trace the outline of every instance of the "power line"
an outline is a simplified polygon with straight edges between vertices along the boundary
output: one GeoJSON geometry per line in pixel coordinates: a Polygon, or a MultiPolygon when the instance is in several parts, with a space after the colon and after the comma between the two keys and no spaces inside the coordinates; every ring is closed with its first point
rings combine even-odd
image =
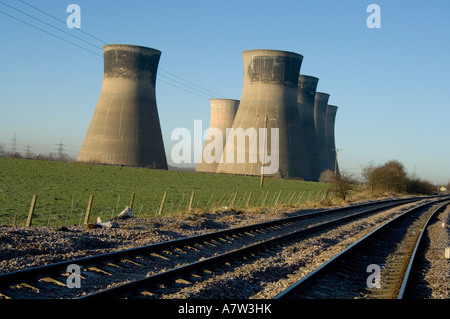
{"type": "Polygon", "coordinates": [[[31,146],[28,144],[26,148],[25,155],[24,154],[25,158],[27,158],[31,157],[32,153],[31,152],[31,146]]]}
{"type": "Polygon", "coordinates": [[[102,55],[76,44],[63,38],[53,34],[36,26],[35,26],[20,19],[10,15],[0,10],[0,14],[1,13],[11,18],[21,22],[28,25],[32,27],[48,34],[61,40],[76,46],[82,49],[90,52],[97,55],[102,57],[102,55]]]}
{"type": "Polygon", "coordinates": [[[14,136],[12,140],[12,153],[15,153],[16,151],[16,145],[17,147],[16,141],[17,143],[16,137],[16,133],[14,133],[14,136]]]}
{"type": "MultiPolygon", "coordinates": [[[[38,8],[22,0],[17,0],[32,8],[62,23],[66,25],[66,21],[60,19],[38,8]]],[[[77,31],[87,35],[105,44],[109,44],[108,43],[88,33],[83,31],[79,28],[75,28],[77,31]]]]}
{"type": "Polygon", "coordinates": [[[166,81],[159,79],[158,78],[158,82],[161,82],[169,85],[179,89],[187,92],[198,96],[204,99],[208,99],[209,101],[209,97],[204,96],[188,90],[184,88],[180,87],[166,81]]]}
{"type": "MultiPolygon", "coordinates": [[[[158,68],[159,70],[179,79],[197,87],[205,91],[213,94],[217,96],[223,97],[225,97],[215,92],[202,87],[202,86],[196,84],[168,71],[163,69],[164,68],[158,68]]],[[[19,1],[46,15],[52,18],[61,23],[66,24],[66,22],[34,6],[22,0],[17,0],[19,1]]],[[[89,33],[83,31],[79,28],[74,28],[78,31],[82,32],[87,35],[105,44],[109,44],[103,40],[96,37],[89,33]]],[[[178,83],[180,82],[178,82],[167,77],[164,77],[178,83]]],[[[101,49],[103,48],[99,47],[97,48],[101,49]]],[[[185,85],[183,84],[180,83],[181,85],[185,85]]],[[[170,83],[166,83],[169,84],[170,86],[170,83]]]]}
{"type": "MultiPolygon", "coordinates": [[[[192,87],[186,85],[180,82],[170,78],[161,74],[158,74],[158,76],[174,82],[183,86],[187,87],[187,88],[198,92],[205,95],[206,96],[208,96],[204,98],[208,98],[209,94],[206,93],[202,91],[192,87]]],[[[162,81],[165,83],[171,85],[175,87],[179,88],[181,88],[170,83],[162,81]]],[[[193,94],[195,94],[199,96],[199,94],[192,92],[188,90],[182,89],[193,94]]],[[[201,96],[202,97],[204,97],[205,96],[201,96]]]]}
{"type": "MultiPolygon", "coordinates": [[[[103,57],[102,55],[85,48],[65,39],[62,38],[49,32],[26,22],[21,19],[18,18],[10,15],[0,10],[0,14],[1,13],[21,22],[39,30],[55,37],[71,44],[86,50],[97,55],[101,57],[103,57]]],[[[173,86],[177,88],[185,91],[189,93],[194,94],[200,97],[207,99],[207,97],[203,96],[180,87],[168,82],[160,80],[163,83],[173,86]]],[[[184,84],[170,78],[166,76],[160,74],[160,76],[167,79],[175,82],[185,86],[184,84]]],[[[36,18],[32,17],[33,18],[46,24],[60,31],[62,30],[60,30],[55,27],[48,24],[36,18]]],[[[22,12],[21,11],[14,8],[12,9],[14,9],[20,12],[22,12]]],[[[4,4],[1,0],[0,3],[4,4]]],[[[68,34],[67,32],[61,31],[65,33],[68,34]]],[[[29,16],[31,16],[25,13],[23,13],[29,16]]],[[[100,49],[102,48],[100,47],[96,47],[100,49]]],[[[202,93],[204,93],[198,90],[196,90],[202,93]]],[[[10,7],[9,5],[6,6],[10,7]]]]}
{"type": "Polygon", "coordinates": [[[66,145],[62,143],[62,138],[59,144],[55,144],[60,147],[57,147],[59,148],[55,150],[57,150],[59,155],[62,156],[64,154],[64,150],[63,146],[64,146],[66,145]]]}
{"type": "Polygon", "coordinates": [[[60,29],[44,21],[22,11],[7,4],[2,1],[0,1],[0,3],[6,6],[27,16],[44,24],[65,34],[75,38],[90,45],[96,47],[94,48],[99,48],[98,46],[89,42],[74,35],[60,29]]]}
{"type": "MultiPolygon", "coordinates": [[[[184,83],[180,82],[162,74],[158,76],[167,80],[172,81],[186,88],[183,88],[168,82],[160,80],[161,82],[195,95],[208,99],[213,95],[219,97],[225,97],[220,94],[205,88],[164,69],[160,67],[157,69],[184,82],[184,83]],[[191,91],[193,90],[197,92],[197,93],[191,91]],[[185,84],[185,83],[191,84],[189,85],[185,84]]],[[[45,33],[71,44],[98,56],[103,57],[102,55],[61,37],[20,19],[4,12],[0,10],[0,13],[34,28],[45,33]]],[[[18,9],[6,4],[1,0],[0,3],[44,24],[52,28],[71,36],[92,46],[102,51],[102,47],[98,46],[62,30],[54,26],[18,9]]],[[[66,25],[66,22],[26,2],[22,0],[17,0],[24,4],[48,16],[57,21],[66,25]]],[[[109,44],[107,42],[77,28],[74,29],[93,38],[105,44],[109,44]]]]}
{"type": "Polygon", "coordinates": [[[204,88],[194,83],[184,79],[172,73],[161,68],[159,68],[160,70],[169,74],[184,81],[202,89],[213,94],[217,96],[223,97],[225,97],[219,94],[204,88]]]}
{"type": "Polygon", "coordinates": [[[0,155],[5,152],[13,154],[18,152],[28,156],[32,153],[37,152],[42,154],[46,152],[50,154],[57,150],[57,155],[65,155],[63,154],[78,152],[78,148],[70,147],[72,146],[63,143],[62,138],[58,144],[50,143],[42,143],[30,140],[23,140],[16,137],[16,133],[14,133],[14,137],[7,140],[10,142],[4,142],[0,141],[0,155]],[[55,149],[55,145],[57,146],[55,149]],[[31,151],[34,150],[34,152],[31,151]]]}

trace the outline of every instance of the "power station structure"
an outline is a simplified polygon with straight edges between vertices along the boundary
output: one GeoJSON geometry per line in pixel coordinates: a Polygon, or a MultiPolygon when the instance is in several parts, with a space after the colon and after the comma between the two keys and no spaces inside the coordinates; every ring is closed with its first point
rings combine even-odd
{"type": "Polygon", "coordinates": [[[329,164],[328,169],[335,173],[336,175],[339,174],[339,167],[337,161],[337,154],[338,152],[336,148],[335,141],[335,121],[338,108],[337,106],[328,104],[326,114],[326,128],[325,132],[326,138],[326,148],[328,152],[328,158],[329,164]]]}
{"type": "Polygon", "coordinates": [[[156,75],[161,53],[160,51],[151,48],[132,45],[113,44],[103,46],[104,62],[104,68],[103,81],[99,99],[76,162],[84,162],[141,167],[149,167],[157,169],[168,169],[168,167],[157,107],[155,92],[156,75]]]}
{"type": "Polygon", "coordinates": [[[314,106],[316,91],[319,80],[317,77],[305,75],[299,75],[298,92],[298,108],[300,120],[300,128],[299,137],[305,140],[311,180],[318,181],[322,170],[321,161],[322,163],[319,153],[316,131],[314,112],[314,106]]]}
{"type": "MultiPolygon", "coordinates": [[[[242,93],[238,109],[231,126],[229,134],[224,145],[220,161],[209,164],[202,162],[197,166],[197,171],[204,171],[231,174],[259,176],[264,174],[279,177],[297,178],[314,181],[318,181],[322,173],[327,170],[338,173],[337,154],[335,143],[335,122],[337,107],[328,104],[329,94],[316,91],[319,79],[314,76],[299,74],[304,56],[292,52],[273,50],[250,50],[242,52],[244,75],[242,93]],[[278,159],[276,171],[268,170],[268,166],[273,166],[274,159],[278,159]]],[[[214,122],[218,115],[212,106],[211,113],[210,127],[220,126],[214,122]]],[[[210,136],[209,135],[204,147],[204,153],[211,154],[210,136]]]]}
{"type": "Polygon", "coordinates": [[[210,99],[210,109],[211,109],[208,133],[202,155],[201,162],[197,165],[196,170],[198,172],[208,172],[215,173],[219,162],[223,161],[223,149],[226,143],[227,129],[231,128],[239,106],[240,101],[232,99],[221,99],[218,98],[214,99],[210,99]]]}
{"type": "MultiPolygon", "coordinates": [[[[243,64],[243,84],[240,100],[226,99],[210,99],[210,124],[201,160],[195,171],[243,175],[283,177],[317,181],[326,169],[339,174],[335,141],[335,122],[338,106],[328,104],[329,94],[316,91],[319,79],[313,76],[300,74],[303,56],[294,52],[275,50],[248,50],[242,52],[243,64]]],[[[161,54],[159,50],[135,45],[114,44],[103,46],[104,58],[104,68],[103,81],[99,99],[76,162],[82,162],[164,169],[168,168],[155,94],[156,75],[161,54]]]]}
{"type": "Polygon", "coordinates": [[[316,137],[318,153],[319,153],[318,164],[320,168],[320,173],[330,168],[329,158],[329,154],[326,143],[326,112],[330,95],[326,93],[320,92],[316,92],[315,96],[314,105],[314,116],[316,137]]]}
{"type": "Polygon", "coordinates": [[[243,64],[244,74],[242,92],[239,107],[224,149],[224,162],[218,164],[217,173],[239,174],[246,175],[258,175],[262,174],[280,177],[295,177],[310,179],[310,175],[305,142],[297,137],[300,127],[299,114],[297,104],[298,77],[303,58],[303,56],[292,52],[273,50],[249,50],[243,52],[243,64]]]}

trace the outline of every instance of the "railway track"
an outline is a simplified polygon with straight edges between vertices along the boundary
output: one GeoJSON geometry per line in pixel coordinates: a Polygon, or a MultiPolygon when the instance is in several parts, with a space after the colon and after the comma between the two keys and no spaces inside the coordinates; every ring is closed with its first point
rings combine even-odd
{"type": "Polygon", "coordinates": [[[445,210],[450,204],[448,200],[443,204],[437,204],[431,209],[432,203],[411,209],[378,228],[337,255],[284,291],[276,296],[275,299],[351,299],[355,298],[372,299],[402,299],[409,288],[410,276],[421,242],[422,237],[430,220],[440,212],[445,210]]]}
{"type": "Polygon", "coordinates": [[[100,255],[82,258],[8,273],[0,274],[0,297],[7,298],[80,298],[89,299],[105,297],[117,297],[155,296],[173,286],[177,289],[203,279],[216,269],[227,266],[235,261],[239,263],[244,259],[283,243],[296,240],[305,235],[378,212],[390,208],[416,201],[424,198],[412,198],[400,200],[376,202],[304,214],[293,217],[186,238],[100,255]],[[68,289],[69,279],[77,279],[86,289],[68,289]],[[71,265],[80,268],[79,276],[75,277],[67,268],[71,265]]]}

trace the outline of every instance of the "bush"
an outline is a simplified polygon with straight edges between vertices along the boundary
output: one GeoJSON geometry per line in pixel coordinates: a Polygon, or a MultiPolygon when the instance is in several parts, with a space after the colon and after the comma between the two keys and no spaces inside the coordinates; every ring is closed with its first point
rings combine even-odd
{"type": "Polygon", "coordinates": [[[334,177],[333,179],[333,183],[331,187],[331,191],[333,192],[343,200],[346,200],[347,196],[356,189],[356,181],[353,177],[352,175],[348,174],[345,172],[341,172],[341,173],[334,177]]]}
{"type": "Polygon", "coordinates": [[[430,182],[413,177],[412,178],[408,177],[403,164],[395,160],[391,160],[382,165],[377,167],[372,164],[363,169],[363,175],[366,182],[366,186],[373,191],[416,194],[431,195],[436,191],[436,187],[430,182]]]}
{"type": "Polygon", "coordinates": [[[321,173],[319,178],[319,182],[328,183],[332,183],[334,180],[334,172],[330,171],[332,170],[327,169],[321,173]]]}
{"type": "Polygon", "coordinates": [[[390,192],[396,192],[401,193],[406,192],[408,183],[408,177],[403,165],[399,161],[392,160],[381,166],[374,169],[372,178],[375,186],[375,188],[390,192]]]}
{"type": "Polygon", "coordinates": [[[411,194],[416,194],[431,195],[436,192],[436,186],[435,186],[431,183],[427,181],[416,178],[413,178],[409,180],[407,188],[407,192],[411,194]]]}

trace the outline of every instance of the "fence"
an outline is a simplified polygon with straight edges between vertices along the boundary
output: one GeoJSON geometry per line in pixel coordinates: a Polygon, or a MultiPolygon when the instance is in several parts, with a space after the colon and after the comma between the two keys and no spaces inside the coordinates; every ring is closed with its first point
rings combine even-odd
{"type": "Polygon", "coordinates": [[[47,226],[80,225],[95,222],[99,216],[103,222],[115,217],[127,206],[131,207],[134,218],[148,218],[166,215],[191,212],[191,211],[208,212],[220,209],[230,209],[241,210],[288,205],[294,207],[326,199],[328,195],[328,190],[316,190],[288,191],[281,190],[277,191],[263,190],[236,191],[224,193],[208,193],[192,191],[181,194],[177,194],[166,191],[161,194],[155,194],[151,201],[148,196],[145,200],[135,202],[136,192],[131,193],[129,200],[118,197],[113,207],[97,207],[94,194],[86,198],[86,207],[80,210],[78,205],[74,205],[74,196],[72,196],[70,208],[63,212],[54,213],[51,209],[36,214],[36,208],[39,202],[37,194],[32,197],[30,208],[25,223],[23,214],[16,212],[9,216],[9,225],[26,226],[47,226]]]}

